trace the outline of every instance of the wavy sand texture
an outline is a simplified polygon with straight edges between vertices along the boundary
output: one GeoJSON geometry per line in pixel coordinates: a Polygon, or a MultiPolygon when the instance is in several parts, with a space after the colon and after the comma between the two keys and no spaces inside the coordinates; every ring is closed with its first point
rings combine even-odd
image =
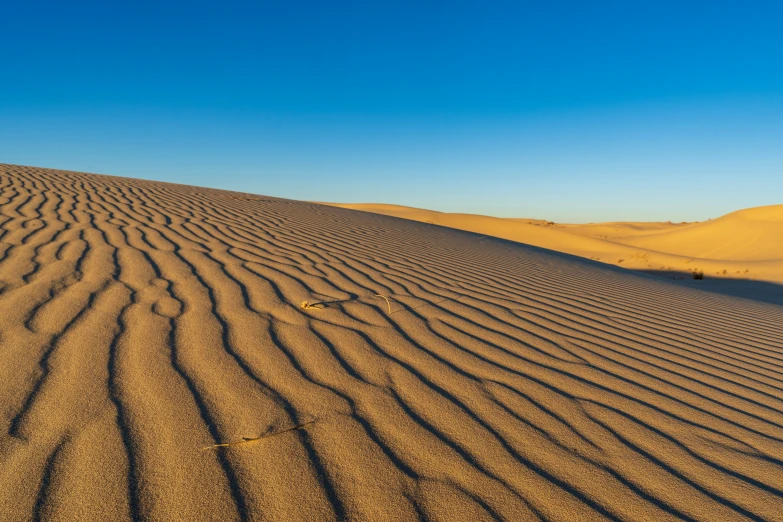
{"type": "Polygon", "coordinates": [[[783,308],[696,291],[563,254],[421,223],[321,205],[193,187],[0,164],[0,498],[0,520],[602,520],[783,520],[783,308]],[[220,448],[211,445],[257,439],[220,448]]]}

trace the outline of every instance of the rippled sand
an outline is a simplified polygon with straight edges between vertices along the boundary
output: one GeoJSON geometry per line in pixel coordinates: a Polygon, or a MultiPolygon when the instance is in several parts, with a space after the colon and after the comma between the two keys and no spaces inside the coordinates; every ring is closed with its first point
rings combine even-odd
{"type": "Polygon", "coordinates": [[[386,216],[302,202],[170,184],[0,164],[0,504],[0,520],[468,520],[783,520],[783,308],[694,290],[575,257],[479,235],[386,216]]]}

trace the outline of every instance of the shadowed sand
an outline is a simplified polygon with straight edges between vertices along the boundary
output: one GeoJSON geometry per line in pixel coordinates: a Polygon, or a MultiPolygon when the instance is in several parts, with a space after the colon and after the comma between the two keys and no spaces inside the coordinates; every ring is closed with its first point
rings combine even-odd
{"type": "Polygon", "coordinates": [[[564,254],[427,224],[310,203],[169,184],[0,164],[0,520],[586,520],[783,520],[783,310],[779,307],[699,291],[564,254]]]}

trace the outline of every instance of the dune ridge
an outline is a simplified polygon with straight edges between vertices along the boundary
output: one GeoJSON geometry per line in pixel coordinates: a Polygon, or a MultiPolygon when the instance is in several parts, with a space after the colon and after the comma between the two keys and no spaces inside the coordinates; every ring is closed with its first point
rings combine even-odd
{"type": "Polygon", "coordinates": [[[313,203],[164,183],[0,164],[0,447],[0,520],[783,520],[783,310],[779,307],[698,291],[568,255],[472,233],[313,203]],[[266,436],[251,443],[217,448],[213,445],[266,436]],[[302,309],[303,300],[322,309],[302,309]]]}
{"type": "Polygon", "coordinates": [[[338,207],[360,210],[454,228],[516,241],[636,270],[686,272],[701,271],[716,279],[738,279],[783,284],[783,243],[779,238],[783,237],[783,204],[739,210],[713,220],[691,223],[653,222],[629,222],[585,224],[560,224],[538,219],[504,218],[469,214],[447,213],[389,204],[358,204],[326,203],[338,207]]]}

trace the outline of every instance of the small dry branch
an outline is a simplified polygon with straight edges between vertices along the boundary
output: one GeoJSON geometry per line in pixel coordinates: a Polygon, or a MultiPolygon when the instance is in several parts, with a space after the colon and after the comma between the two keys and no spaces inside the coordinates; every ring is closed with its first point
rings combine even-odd
{"type": "Polygon", "coordinates": [[[380,294],[375,294],[376,297],[380,297],[387,301],[388,313],[391,314],[391,308],[389,299],[385,296],[380,294]]]}
{"type": "Polygon", "coordinates": [[[260,436],[261,437],[250,438],[244,437],[240,440],[225,443],[221,443],[203,447],[202,451],[224,447],[229,447],[251,443],[259,441],[263,439],[273,437],[285,433],[298,430],[314,422],[319,419],[315,418],[311,420],[298,425],[260,436]]]}

